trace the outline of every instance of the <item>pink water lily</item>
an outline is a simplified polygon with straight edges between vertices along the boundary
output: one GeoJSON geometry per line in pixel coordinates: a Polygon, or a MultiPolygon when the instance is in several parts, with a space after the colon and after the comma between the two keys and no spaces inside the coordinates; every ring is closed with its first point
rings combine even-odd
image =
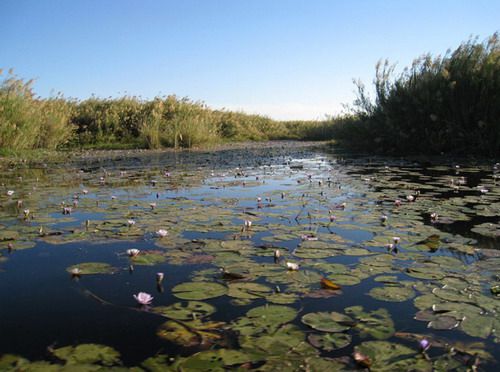
{"type": "Polygon", "coordinates": [[[149,294],[144,292],[140,292],[136,295],[134,294],[133,296],[138,303],[142,305],[150,305],[153,299],[153,297],[149,294]]]}

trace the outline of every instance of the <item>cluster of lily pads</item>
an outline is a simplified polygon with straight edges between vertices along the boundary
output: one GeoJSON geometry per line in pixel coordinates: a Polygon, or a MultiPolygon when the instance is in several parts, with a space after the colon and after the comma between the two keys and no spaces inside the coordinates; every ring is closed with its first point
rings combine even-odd
{"type": "MultiPolygon", "coordinates": [[[[169,284],[169,272],[155,274],[159,286],[180,301],[168,303],[146,292],[130,293],[130,304],[119,304],[134,308],[134,298],[140,310],[165,318],[153,336],[193,351],[187,356],[161,354],[148,358],[135,370],[223,370],[237,368],[265,371],[338,370],[365,368],[375,371],[427,371],[490,367],[498,350],[500,319],[500,251],[496,251],[500,229],[500,180],[496,169],[485,167],[433,166],[424,171],[420,167],[407,163],[389,166],[376,162],[365,167],[356,161],[340,161],[321,153],[302,159],[283,158],[273,164],[214,168],[134,168],[87,171],[76,170],[69,174],[57,174],[59,185],[55,187],[53,170],[36,171],[28,181],[26,176],[12,175],[0,193],[0,271],[10,252],[35,247],[38,241],[54,244],[73,242],[147,241],[149,249],[129,249],[121,254],[121,267],[105,262],[76,262],[67,268],[69,275],[85,286],[85,275],[112,275],[143,266],[179,265],[186,268],[184,283],[169,284]],[[241,316],[230,319],[223,317],[224,309],[217,308],[213,299],[225,299],[228,306],[244,309],[241,316]],[[426,325],[425,332],[397,328],[403,317],[409,325],[414,319],[426,325]],[[394,304],[412,303],[413,313],[392,313],[394,304]]],[[[0,370],[58,370],[78,365],[90,370],[123,368],[119,352],[106,345],[83,344],[49,350],[57,362],[36,361],[7,354],[0,358],[0,370]]]]}

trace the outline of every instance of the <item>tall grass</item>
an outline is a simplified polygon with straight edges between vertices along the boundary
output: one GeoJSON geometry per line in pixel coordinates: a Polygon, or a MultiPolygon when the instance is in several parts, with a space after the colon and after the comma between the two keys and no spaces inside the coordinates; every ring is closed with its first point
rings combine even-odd
{"type": "Polygon", "coordinates": [[[500,155],[500,44],[497,33],[481,43],[474,39],[465,42],[452,52],[448,51],[444,56],[433,57],[429,54],[416,58],[411,66],[394,78],[394,68],[387,61],[377,64],[374,82],[375,90],[375,101],[370,100],[363,85],[358,83],[358,94],[354,106],[354,119],[332,127],[335,139],[351,148],[372,152],[409,154],[426,153],[433,154],[450,153],[492,155],[500,155]]]}
{"type": "Polygon", "coordinates": [[[69,124],[72,111],[71,104],[60,97],[44,100],[39,99],[35,97],[32,88],[32,82],[19,79],[10,71],[7,78],[0,84],[0,148],[27,149],[41,148],[54,149],[66,143],[71,139],[74,128],[69,124]]]}
{"type": "Polygon", "coordinates": [[[18,150],[38,148],[54,149],[60,147],[95,147],[99,148],[136,147],[157,149],[163,147],[188,148],[226,141],[258,140],[290,138],[289,129],[284,124],[259,115],[248,115],[243,113],[209,109],[205,104],[174,96],[158,97],[148,101],[132,96],[103,99],[95,97],[80,101],[67,99],[62,96],[46,99],[35,97],[32,87],[32,81],[24,81],[10,72],[0,85],[0,148],[18,150]]]}

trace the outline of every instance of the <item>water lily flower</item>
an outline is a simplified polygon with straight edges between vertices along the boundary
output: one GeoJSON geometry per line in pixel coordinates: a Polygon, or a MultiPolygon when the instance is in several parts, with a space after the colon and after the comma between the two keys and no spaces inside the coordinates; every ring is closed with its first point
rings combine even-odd
{"type": "Polygon", "coordinates": [[[369,367],[371,366],[372,362],[370,358],[366,355],[361,353],[361,352],[356,351],[353,353],[353,357],[356,363],[364,367],[370,368],[369,367]]]}
{"type": "Polygon", "coordinates": [[[157,204],[154,202],[149,204],[152,210],[154,210],[156,208],[157,204]]]}
{"type": "Polygon", "coordinates": [[[408,195],[407,197],[406,195],[406,199],[410,202],[413,202],[415,199],[416,198],[412,195],[408,195]]]}
{"type": "Polygon", "coordinates": [[[157,283],[161,283],[163,281],[164,277],[164,273],[160,272],[159,271],[156,275],[156,277],[157,283]]]}
{"type": "Polygon", "coordinates": [[[391,252],[392,252],[392,251],[394,248],[394,244],[390,243],[386,245],[387,250],[391,252]]]}
{"type": "Polygon", "coordinates": [[[144,292],[140,292],[136,295],[134,294],[133,296],[138,303],[142,305],[150,305],[154,297],[153,297],[149,294],[144,292]]]}
{"type": "Polygon", "coordinates": [[[398,207],[401,206],[401,201],[400,199],[396,199],[394,202],[394,205],[398,207]]]}
{"type": "Polygon", "coordinates": [[[388,220],[388,216],[386,215],[381,215],[380,218],[381,222],[384,223],[388,220]]]}
{"type": "Polygon", "coordinates": [[[299,270],[299,265],[295,263],[289,262],[287,262],[286,265],[288,269],[288,270],[295,271],[299,270]]]}
{"type": "Polygon", "coordinates": [[[400,240],[400,237],[393,237],[394,244],[398,244],[400,240]]]}
{"type": "Polygon", "coordinates": [[[274,256],[275,260],[277,260],[281,257],[281,253],[279,249],[278,249],[274,251],[274,256]]]}
{"type": "Polygon", "coordinates": [[[159,229],[156,233],[158,236],[162,238],[167,236],[168,235],[168,231],[164,229],[159,229]]]}
{"type": "Polygon", "coordinates": [[[116,200],[114,199],[118,198],[114,195],[112,195],[111,198],[112,200],[116,200]]]}
{"type": "Polygon", "coordinates": [[[424,352],[428,350],[430,348],[431,344],[427,339],[423,338],[424,339],[420,340],[419,345],[422,352],[424,352]]]}
{"type": "Polygon", "coordinates": [[[334,215],[330,215],[329,218],[330,222],[332,222],[336,221],[336,216],[334,215]]]}
{"type": "Polygon", "coordinates": [[[262,198],[261,197],[257,197],[257,201],[259,204],[262,200],[262,198]]]}
{"type": "Polygon", "coordinates": [[[300,236],[303,241],[317,241],[318,239],[319,238],[311,234],[304,234],[300,236]]]}
{"type": "Polygon", "coordinates": [[[128,219],[127,222],[128,226],[130,227],[136,224],[135,220],[131,219],[128,219]]]}
{"type": "Polygon", "coordinates": [[[72,208],[70,207],[63,207],[62,214],[65,215],[70,215],[72,211],[72,208]]]}
{"type": "Polygon", "coordinates": [[[250,229],[252,225],[252,221],[250,220],[245,220],[244,223],[244,227],[247,231],[248,230],[250,229]]]}
{"type": "Polygon", "coordinates": [[[12,196],[14,193],[14,191],[12,190],[8,190],[7,193],[8,196],[12,196]]]}
{"type": "Polygon", "coordinates": [[[75,277],[77,277],[81,275],[81,270],[77,267],[76,267],[71,270],[71,275],[75,277]]]}
{"type": "Polygon", "coordinates": [[[28,217],[30,214],[30,210],[28,209],[24,209],[23,214],[24,214],[24,218],[28,218],[28,217]]]}
{"type": "Polygon", "coordinates": [[[138,249],[128,249],[126,252],[128,256],[133,257],[137,256],[138,254],[139,256],[140,250],[138,249]]]}
{"type": "Polygon", "coordinates": [[[438,219],[438,214],[434,212],[430,214],[430,217],[432,221],[437,221],[438,219]]]}
{"type": "Polygon", "coordinates": [[[21,208],[23,205],[23,200],[18,200],[17,203],[17,208],[21,208]]]}
{"type": "Polygon", "coordinates": [[[82,193],[86,195],[86,193],[87,195],[89,191],[87,189],[83,189],[82,192],[82,193]]]}

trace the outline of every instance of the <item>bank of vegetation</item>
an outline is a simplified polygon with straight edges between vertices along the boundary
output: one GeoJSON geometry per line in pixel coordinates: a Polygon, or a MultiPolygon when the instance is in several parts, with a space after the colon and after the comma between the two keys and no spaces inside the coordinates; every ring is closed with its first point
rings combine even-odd
{"type": "Polygon", "coordinates": [[[281,122],[262,116],[209,108],[204,103],[174,96],[156,97],[150,101],[131,96],[105,99],[94,97],[84,100],[67,99],[63,96],[48,98],[37,97],[32,88],[32,82],[19,78],[10,71],[5,74],[0,86],[0,149],[24,150],[29,149],[93,148],[190,148],[231,141],[290,139],[305,140],[335,140],[340,145],[348,149],[369,153],[402,154],[463,154],[500,155],[500,44],[497,33],[481,43],[475,39],[462,43],[456,50],[434,57],[429,54],[419,57],[399,74],[394,74],[394,66],[387,61],[377,64],[374,85],[375,98],[371,100],[362,82],[356,83],[358,93],[349,113],[321,121],[293,121],[281,122]]]}
{"type": "Polygon", "coordinates": [[[476,38],[463,43],[458,48],[443,55],[434,57],[428,54],[416,59],[410,67],[404,69],[402,73],[395,75],[393,66],[387,61],[377,64],[374,82],[375,98],[370,100],[362,83],[357,83],[358,94],[352,110],[353,115],[348,121],[325,123],[332,128],[331,135],[347,148],[372,153],[401,154],[449,154],[497,156],[500,154],[500,45],[498,34],[494,34],[484,42],[478,42],[476,38]]]}

